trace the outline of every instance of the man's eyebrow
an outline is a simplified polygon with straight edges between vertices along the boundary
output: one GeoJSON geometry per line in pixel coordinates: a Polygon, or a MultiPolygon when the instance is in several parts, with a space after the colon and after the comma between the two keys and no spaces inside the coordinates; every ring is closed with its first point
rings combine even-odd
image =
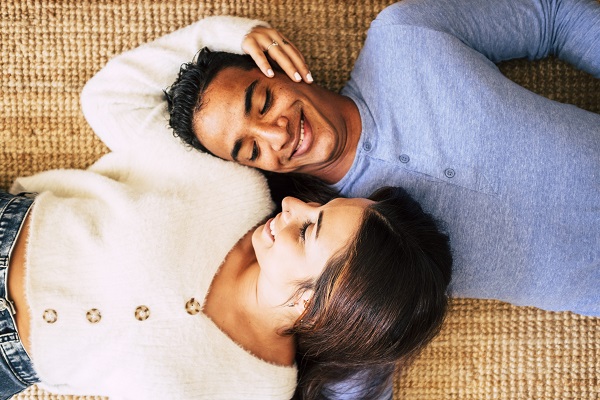
{"type": "Polygon", "coordinates": [[[233,160],[234,161],[238,162],[238,155],[242,145],[242,141],[243,140],[239,139],[235,141],[234,145],[230,154],[233,160]]]}
{"type": "Polygon", "coordinates": [[[318,239],[319,232],[322,225],[323,213],[325,212],[321,211],[320,211],[316,225],[315,241],[317,239],[318,239]]]}
{"type": "Polygon", "coordinates": [[[246,88],[245,93],[245,116],[247,117],[249,114],[251,110],[252,102],[252,97],[255,90],[257,83],[258,85],[258,80],[255,80],[246,88]]]}

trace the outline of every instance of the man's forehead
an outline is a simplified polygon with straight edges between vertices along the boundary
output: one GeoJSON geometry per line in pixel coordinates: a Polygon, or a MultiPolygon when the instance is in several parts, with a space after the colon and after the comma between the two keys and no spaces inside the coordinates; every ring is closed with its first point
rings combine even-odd
{"type": "Polygon", "coordinates": [[[202,145],[213,155],[226,160],[230,160],[230,151],[235,139],[232,138],[232,133],[235,129],[235,125],[234,118],[228,113],[218,113],[204,110],[195,118],[194,125],[194,133],[202,145]]]}
{"type": "MultiPolygon", "coordinates": [[[[209,84],[202,95],[202,106],[199,113],[201,118],[203,117],[203,111],[208,108],[217,108],[218,110],[225,105],[230,106],[237,102],[244,102],[245,91],[250,83],[255,79],[249,73],[252,71],[245,71],[236,67],[228,67],[218,73],[209,84]],[[213,103],[212,107],[209,104],[213,103]]],[[[210,110],[210,112],[215,112],[215,110],[210,110]]]]}
{"type": "Polygon", "coordinates": [[[194,117],[194,131],[202,145],[215,155],[226,160],[231,160],[233,151],[238,139],[235,134],[238,130],[239,125],[244,123],[248,87],[258,78],[251,76],[250,71],[246,71],[233,67],[225,69],[218,74],[208,86],[204,94],[201,107],[194,117]],[[241,76],[242,71],[246,74],[241,76]]]}
{"type": "Polygon", "coordinates": [[[256,69],[247,70],[240,67],[228,67],[219,72],[208,86],[207,91],[213,88],[231,88],[247,86],[252,81],[261,75],[260,70],[256,69]]]}

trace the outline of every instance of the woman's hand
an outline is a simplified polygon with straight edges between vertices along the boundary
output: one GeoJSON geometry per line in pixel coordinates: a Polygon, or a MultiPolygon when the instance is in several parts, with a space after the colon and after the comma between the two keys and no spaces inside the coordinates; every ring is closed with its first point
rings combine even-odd
{"type": "Polygon", "coordinates": [[[252,29],[245,37],[242,44],[242,48],[245,53],[250,55],[264,74],[268,77],[273,77],[274,73],[268,60],[265,54],[266,52],[281,67],[292,80],[299,82],[303,80],[307,83],[312,83],[313,79],[303,56],[295,46],[280,33],[276,29],[258,26],[252,29]]]}

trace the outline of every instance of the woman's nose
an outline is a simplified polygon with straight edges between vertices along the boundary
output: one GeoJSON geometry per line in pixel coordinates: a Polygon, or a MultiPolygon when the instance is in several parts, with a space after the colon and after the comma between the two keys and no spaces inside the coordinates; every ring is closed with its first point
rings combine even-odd
{"type": "Polygon", "coordinates": [[[290,222],[306,211],[307,204],[296,198],[288,196],[282,200],[282,219],[286,224],[290,222]]]}

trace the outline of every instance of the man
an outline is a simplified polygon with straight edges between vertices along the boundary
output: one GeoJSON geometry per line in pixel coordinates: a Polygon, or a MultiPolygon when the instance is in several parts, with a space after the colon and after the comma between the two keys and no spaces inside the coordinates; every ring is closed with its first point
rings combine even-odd
{"type": "Polygon", "coordinates": [[[180,76],[169,92],[172,104],[171,124],[180,138],[221,158],[269,171],[305,173],[321,179],[348,196],[359,197],[383,185],[402,185],[431,213],[447,223],[455,255],[455,272],[451,294],[462,297],[490,298],[557,311],[567,310],[600,317],[600,295],[596,289],[600,281],[600,115],[541,98],[506,79],[493,62],[519,57],[541,58],[553,53],[600,78],[600,5],[594,1],[501,1],[401,1],[383,11],[372,24],[363,50],[355,65],[351,80],[339,95],[313,85],[298,84],[280,73],[271,78],[234,56],[204,52],[180,76]],[[209,77],[199,85],[191,72],[200,70],[209,77]],[[186,107],[180,106],[182,88],[190,96],[186,107]]]}

